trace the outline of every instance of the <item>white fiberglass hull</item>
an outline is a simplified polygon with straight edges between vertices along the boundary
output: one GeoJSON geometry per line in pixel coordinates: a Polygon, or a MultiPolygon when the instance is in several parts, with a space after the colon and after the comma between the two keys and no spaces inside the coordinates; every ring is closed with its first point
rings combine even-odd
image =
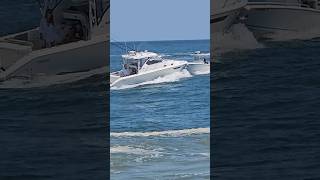
{"type": "Polygon", "coordinates": [[[320,10],[316,10],[311,8],[307,8],[298,6],[293,6],[282,4],[269,3],[265,2],[264,3],[258,2],[260,3],[249,3],[247,7],[246,16],[247,17],[245,23],[249,29],[253,32],[256,38],[261,39],[273,39],[277,40],[277,38],[285,39],[287,35],[292,37],[302,33],[318,33],[320,36],[320,10]]]}
{"type": "Polygon", "coordinates": [[[32,51],[23,55],[10,66],[0,73],[0,80],[5,80],[10,78],[19,77],[26,77],[28,78],[39,75],[60,75],[69,73],[82,72],[91,70],[107,66],[108,62],[108,42],[106,37],[101,37],[86,41],[80,41],[66,44],[44,49],[32,51]]]}
{"type": "Polygon", "coordinates": [[[132,85],[139,84],[157,79],[157,78],[166,76],[167,75],[177,72],[179,72],[186,68],[187,64],[186,63],[182,63],[177,65],[164,68],[146,72],[144,72],[137,74],[124,77],[118,77],[120,78],[112,77],[110,78],[111,82],[110,87],[118,87],[132,85]]]}
{"type": "Polygon", "coordinates": [[[187,68],[188,72],[193,75],[202,74],[206,74],[210,73],[210,64],[208,64],[197,62],[190,62],[192,63],[188,63],[187,68]]]}

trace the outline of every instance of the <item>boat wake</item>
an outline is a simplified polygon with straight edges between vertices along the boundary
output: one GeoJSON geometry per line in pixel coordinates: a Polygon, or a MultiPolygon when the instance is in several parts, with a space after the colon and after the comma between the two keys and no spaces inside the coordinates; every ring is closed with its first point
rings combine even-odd
{"type": "Polygon", "coordinates": [[[0,89],[8,89],[29,88],[36,88],[45,87],[53,85],[64,84],[75,82],[81,80],[94,76],[94,75],[107,74],[107,67],[102,67],[104,68],[100,68],[85,72],[73,73],[63,75],[45,76],[41,76],[33,77],[32,79],[28,79],[14,78],[0,83],[0,89]]]}
{"type": "Polygon", "coordinates": [[[176,82],[184,78],[188,78],[193,76],[186,70],[184,70],[180,72],[177,72],[161,77],[155,79],[150,81],[144,81],[146,82],[130,85],[125,85],[117,87],[111,87],[111,90],[117,90],[128,89],[137,87],[145,85],[159,84],[162,83],[176,82]]]}
{"type": "Polygon", "coordinates": [[[210,129],[209,127],[207,128],[196,128],[177,130],[158,131],[144,132],[114,132],[110,133],[110,136],[113,137],[119,137],[117,138],[126,137],[153,137],[157,136],[160,137],[179,137],[204,134],[208,134],[210,133],[210,129]]]}
{"type": "Polygon", "coordinates": [[[236,24],[234,24],[227,33],[222,33],[224,34],[218,33],[213,35],[212,41],[213,47],[213,54],[219,54],[237,50],[248,50],[252,49],[263,48],[263,45],[259,43],[258,42],[254,36],[244,24],[240,23],[236,24]]]}

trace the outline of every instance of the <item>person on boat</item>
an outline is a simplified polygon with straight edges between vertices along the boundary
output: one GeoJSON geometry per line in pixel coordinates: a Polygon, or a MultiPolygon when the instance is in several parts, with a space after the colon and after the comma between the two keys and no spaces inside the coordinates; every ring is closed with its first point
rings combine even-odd
{"type": "Polygon", "coordinates": [[[138,73],[138,67],[137,69],[138,65],[137,63],[132,63],[134,64],[129,65],[128,69],[130,70],[130,75],[133,75],[138,73]]]}
{"type": "Polygon", "coordinates": [[[76,24],[75,24],[70,27],[72,28],[70,28],[66,31],[65,36],[64,43],[66,43],[78,41],[84,39],[84,32],[80,23],[76,24]]]}
{"type": "Polygon", "coordinates": [[[45,13],[44,19],[43,17],[40,24],[40,30],[39,28],[40,34],[40,38],[44,40],[44,47],[51,47],[59,43],[59,33],[55,25],[54,18],[53,14],[51,9],[47,9],[45,13]]]}

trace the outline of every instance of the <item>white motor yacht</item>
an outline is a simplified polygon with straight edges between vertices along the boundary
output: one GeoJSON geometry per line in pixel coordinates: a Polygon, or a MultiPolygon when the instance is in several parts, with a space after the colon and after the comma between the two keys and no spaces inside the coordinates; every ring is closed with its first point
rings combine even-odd
{"type": "Polygon", "coordinates": [[[191,55],[194,57],[194,61],[190,62],[188,62],[187,70],[193,75],[202,74],[206,74],[210,73],[210,53],[202,53],[199,51],[197,51],[191,55]]]}
{"type": "Polygon", "coordinates": [[[120,87],[124,85],[132,85],[139,84],[144,82],[151,81],[164,76],[177,72],[181,71],[185,69],[187,65],[187,61],[164,59],[156,53],[152,52],[144,51],[129,51],[128,54],[122,55],[123,62],[122,66],[123,66],[122,70],[115,72],[110,73],[110,87],[120,87]]]}
{"type": "Polygon", "coordinates": [[[56,36],[59,36],[53,44],[47,44],[43,36],[41,26],[27,31],[0,37],[0,81],[4,81],[13,78],[31,78],[38,75],[60,75],[64,74],[88,71],[108,66],[109,38],[109,0],[38,0],[42,16],[41,21],[46,21],[49,10],[54,22],[53,26],[56,31],[56,36]]]}
{"type": "Polygon", "coordinates": [[[246,7],[245,18],[245,23],[249,29],[253,32],[257,39],[267,39],[278,40],[293,39],[297,38],[303,34],[308,34],[314,37],[320,37],[320,0],[281,0],[259,1],[255,1],[249,2],[246,7]]]}

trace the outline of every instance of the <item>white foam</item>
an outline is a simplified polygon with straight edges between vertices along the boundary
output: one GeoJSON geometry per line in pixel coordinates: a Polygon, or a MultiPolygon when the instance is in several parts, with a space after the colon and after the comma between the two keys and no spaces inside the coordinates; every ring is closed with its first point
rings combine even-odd
{"type": "Polygon", "coordinates": [[[126,132],[114,133],[110,133],[110,136],[113,137],[150,137],[154,136],[165,137],[176,137],[187,136],[203,134],[209,134],[210,132],[210,128],[193,128],[189,129],[175,130],[159,131],[143,132],[126,132]]]}
{"type": "Polygon", "coordinates": [[[5,81],[0,84],[0,89],[3,88],[9,89],[16,88],[31,88],[44,87],[53,85],[70,83],[85,79],[94,75],[102,74],[106,74],[107,73],[107,69],[108,68],[104,67],[85,72],[73,73],[62,75],[46,76],[42,76],[34,77],[31,79],[12,79],[5,81]]]}
{"type": "Polygon", "coordinates": [[[162,152],[157,149],[146,149],[138,147],[124,146],[114,146],[110,148],[110,153],[113,154],[124,154],[141,155],[145,156],[158,157],[162,152]]]}
{"type": "Polygon", "coordinates": [[[206,157],[210,157],[210,153],[189,153],[189,155],[194,156],[199,156],[206,157]]]}
{"type": "Polygon", "coordinates": [[[115,90],[126,89],[134,88],[140,86],[147,85],[158,84],[162,83],[175,82],[180,80],[184,78],[192,77],[192,76],[187,70],[183,70],[183,71],[176,72],[165,76],[156,78],[156,79],[149,81],[144,81],[146,82],[130,85],[125,85],[118,87],[111,87],[111,90],[115,90]]]}
{"type": "Polygon", "coordinates": [[[232,26],[228,32],[221,34],[223,33],[217,33],[213,35],[212,41],[214,53],[215,54],[223,53],[236,50],[245,50],[261,48],[264,46],[258,42],[255,38],[253,34],[244,24],[240,23],[233,25],[232,26]]]}

